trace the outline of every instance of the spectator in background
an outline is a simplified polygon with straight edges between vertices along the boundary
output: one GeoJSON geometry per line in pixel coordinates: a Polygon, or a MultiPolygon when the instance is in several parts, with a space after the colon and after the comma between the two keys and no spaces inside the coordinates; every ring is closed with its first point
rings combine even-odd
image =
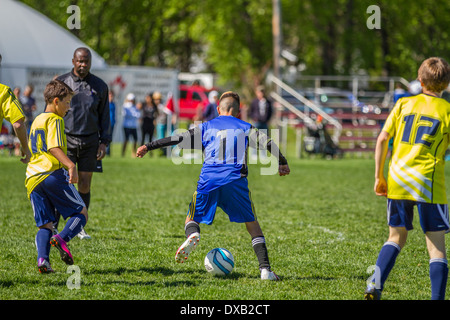
{"type": "Polygon", "coordinates": [[[393,99],[394,101],[394,105],[398,100],[399,99],[405,97],[414,96],[421,93],[422,92],[422,88],[420,82],[421,81],[415,80],[411,82],[410,82],[408,87],[408,91],[406,91],[400,87],[398,85],[397,87],[394,91],[394,95],[393,99]]]}
{"type": "Polygon", "coordinates": [[[129,93],[126,98],[125,102],[122,109],[123,122],[124,136],[124,140],[122,150],[122,158],[125,154],[128,142],[131,136],[133,139],[132,152],[132,156],[135,156],[137,147],[137,129],[138,121],[140,117],[140,113],[136,106],[135,99],[136,101],[134,93],[129,93]]]}
{"type": "Polygon", "coordinates": [[[250,108],[250,117],[254,123],[254,125],[257,129],[261,129],[268,130],[271,117],[272,117],[273,109],[270,99],[267,99],[264,86],[258,86],[255,91],[256,97],[252,102],[250,108]]]}
{"type": "MultiPolygon", "coordinates": [[[[253,122],[254,127],[259,130],[263,130],[264,133],[269,136],[269,131],[268,133],[270,119],[272,118],[273,108],[270,100],[267,99],[264,86],[258,86],[255,91],[256,97],[251,103],[250,108],[250,118],[253,122]]],[[[252,148],[250,151],[250,155],[252,160],[256,160],[258,156],[257,150],[252,148]]],[[[265,153],[258,153],[263,158],[265,157],[265,153]]]]}
{"type": "Polygon", "coordinates": [[[29,134],[31,126],[32,123],[34,119],[33,112],[37,110],[36,102],[34,97],[32,96],[34,89],[35,88],[31,85],[27,85],[24,90],[23,94],[19,99],[22,105],[24,113],[25,113],[27,129],[27,133],[29,134]]]}
{"type": "Polygon", "coordinates": [[[161,93],[157,91],[153,93],[152,97],[155,105],[157,106],[158,114],[156,121],[157,139],[159,139],[164,138],[167,134],[169,117],[171,118],[173,114],[173,112],[162,103],[162,97],[161,93]]]}
{"type": "Polygon", "coordinates": [[[399,82],[397,85],[396,83],[396,87],[393,94],[393,99],[394,105],[398,99],[405,96],[407,92],[399,82]]]}
{"type": "MultiPolygon", "coordinates": [[[[162,101],[162,97],[161,93],[156,91],[152,96],[154,103],[157,107],[158,115],[156,119],[156,123],[157,139],[162,139],[168,135],[168,131],[172,132],[172,125],[176,120],[174,117],[174,113],[169,107],[164,105],[162,101]],[[170,128],[168,127],[170,124],[170,128]]],[[[167,149],[161,149],[161,155],[166,155],[167,149]]]]}
{"type": "Polygon", "coordinates": [[[141,145],[145,144],[146,138],[148,135],[148,142],[152,141],[155,129],[155,121],[158,115],[158,109],[154,102],[152,96],[152,92],[146,95],[144,103],[139,103],[138,108],[141,112],[141,145]]]}
{"type": "MultiPolygon", "coordinates": [[[[111,140],[112,140],[114,129],[114,128],[116,121],[116,105],[114,99],[114,93],[111,89],[111,91],[109,91],[109,99],[110,119],[110,128],[111,140]]],[[[110,155],[111,143],[107,145],[106,153],[109,157],[110,155]]]]}
{"type": "Polygon", "coordinates": [[[13,92],[17,99],[19,99],[19,103],[20,102],[21,88],[19,87],[14,87],[13,92]]]}
{"type": "Polygon", "coordinates": [[[217,105],[218,107],[219,96],[218,92],[213,90],[208,94],[209,103],[206,107],[203,113],[203,121],[208,121],[213,119],[217,117],[218,116],[217,105]]]}

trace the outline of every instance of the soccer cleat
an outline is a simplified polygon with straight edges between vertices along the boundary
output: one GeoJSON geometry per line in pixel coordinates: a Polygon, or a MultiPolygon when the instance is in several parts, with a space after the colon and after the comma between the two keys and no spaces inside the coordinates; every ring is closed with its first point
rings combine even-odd
{"type": "Polygon", "coordinates": [[[184,263],[188,258],[188,255],[196,248],[198,243],[200,240],[200,234],[197,232],[190,234],[189,236],[186,240],[179,248],[176,253],[175,258],[176,262],[180,263],[184,263]]]}
{"type": "Polygon", "coordinates": [[[268,269],[264,268],[261,271],[261,280],[266,280],[279,281],[280,279],[274,272],[268,269]]]}
{"type": "Polygon", "coordinates": [[[73,259],[72,255],[69,250],[67,244],[59,235],[54,235],[56,236],[52,236],[50,240],[50,244],[54,247],[58,249],[61,257],[61,260],[65,262],[68,265],[73,265],[73,259]]]}
{"type": "Polygon", "coordinates": [[[381,290],[376,288],[375,287],[374,285],[370,284],[366,289],[364,293],[364,300],[381,300],[381,290]]]}
{"type": "Polygon", "coordinates": [[[85,240],[91,239],[91,236],[88,234],[86,232],[83,227],[80,232],[77,234],[78,238],[83,239],[87,239],[85,240]]]}
{"type": "Polygon", "coordinates": [[[51,268],[51,267],[50,263],[46,260],[43,258],[39,258],[38,261],[38,271],[42,274],[47,273],[51,273],[55,271],[51,268]]]}

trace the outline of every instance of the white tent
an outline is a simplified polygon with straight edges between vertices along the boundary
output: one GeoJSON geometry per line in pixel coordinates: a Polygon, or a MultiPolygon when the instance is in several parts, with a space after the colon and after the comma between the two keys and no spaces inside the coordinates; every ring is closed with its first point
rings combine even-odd
{"type": "MultiPolygon", "coordinates": [[[[72,34],[68,29],[60,26],[42,14],[19,1],[9,0],[0,0],[0,52],[2,59],[0,70],[0,82],[12,88],[16,87],[23,88],[28,84],[34,85],[37,108],[36,115],[43,111],[45,107],[43,92],[47,83],[56,75],[68,72],[73,68],[72,61],[74,50],[80,47],[89,47],[72,34]]],[[[121,105],[127,93],[133,92],[141,102],[144,98],[146,93],[159,90],[165,98],[171,95],[178,97],[178,71],[169,69],[161,69],[146,67],[126,67],[108,66],[102,57],[90,48],[92,55],[92,73],[103,79],[116,94],[117,112],[117,128],[121,127],[121,105]]],[[[116,129],[114,141],[122,141],[122,130],[116,129]]],[[[68,18],[72,15],[66,12],[66,8],[61,8],[61,14],[68,18]]]]}
{"type": "MultiPolygon", "coordinates": [[[[72,65],[71,60],[75,49],[79,47],[88,47],[84,43],[75,36],[67,29],[60,26],[42,14],[19,1],[7,0],[0,0],[0,30],[2,30],[0,37],[0,52],[3,58],[2,63],[2,67],[54,67],[71,68],[72,65]]],[[[104,60],[96,53],[91,48],[92,56],[92,69],[101,69],[107,66],[104,60]]],[[[71,15],[66,13],[65,9],[61,8],[63,14],[67,14],[67,19],[71,15]]]]}
{"type": "MultiPolygon", "coordinates": [[[[72,59],[74,51],[79,47],[87,47],[91,50],[92,56],[92,70],[100,70],[108,67],[104,59],[75,36],[67,29],[60,26],[42,14],[19,1],[9,0],[0,0],[0,30],[2,30],[0,37],[0,53],[2,56],[2,61],[0,69],[0,82],[11,87],[19,87],[23,88],[27,83],[27,73],[30,68],[55,68],[65,72],[71,71],[72,66],[72,59]]],[[[63,13],[67,14],[67,19],[71,16],[62,8],[63,13]]]]}

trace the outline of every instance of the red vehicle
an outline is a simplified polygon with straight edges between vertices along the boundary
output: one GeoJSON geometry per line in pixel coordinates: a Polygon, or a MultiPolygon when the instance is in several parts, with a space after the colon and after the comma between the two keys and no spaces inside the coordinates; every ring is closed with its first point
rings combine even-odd
{"type": "MultiPolygon", "coordinates": [[[[208,95],[211,90],[209,90],[201,86],[192,86],[181,84],[179,87],[179,99],[178,103],[179,107],[179,111],[178,118],[183,119],[195,120],[196,116],[200,116],[205,107],[209,104],[208,95]]],[[[167,103],[167,108],[174,111],[173,99],[171,97],[167,103]]]]}

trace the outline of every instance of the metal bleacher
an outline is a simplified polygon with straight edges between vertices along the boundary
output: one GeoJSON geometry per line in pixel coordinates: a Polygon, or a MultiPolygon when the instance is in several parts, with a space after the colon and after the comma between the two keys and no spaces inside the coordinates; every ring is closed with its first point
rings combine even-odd
{"type": "MultiPolygon", "coordinates": [[[[303,145],[306,136],[308,127],[317,124],[318,118],[322,120],[333,141],[339,148],[342,156],[351,157],[371,157],[374,151],[377,136],[393,105],[393,96],[396,84],[401,83],[406,89],[409,84],[407,80],[399,77],[338,76],[302,76],[297,79],[294,85],[288,85],[271,74],[267,80],[272,86],[271,98],[274,100],[279,112],[278,121],[281,128],[291,127],[296,129],[296,152],[298,157],[305,156],[303,145]]],[[[280,145],[287,145],[285,134],[280,145]]]]}

